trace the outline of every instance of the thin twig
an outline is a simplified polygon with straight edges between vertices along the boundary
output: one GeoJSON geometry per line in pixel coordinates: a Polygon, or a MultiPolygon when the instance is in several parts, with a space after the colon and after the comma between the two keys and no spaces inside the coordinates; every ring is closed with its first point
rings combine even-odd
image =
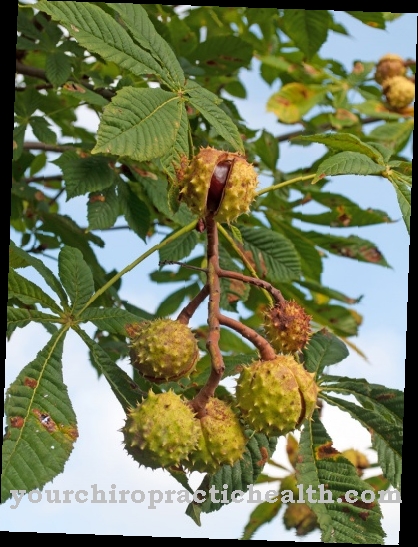
{"type": "Polygon", "coordinates": [[[219,269],[217,272],[219,277],[223,277],[238,280],[244,283],[248,283],[258,287],[267,291],[271,294],[273,298],[275,303],[282,304],[286,301],[285,300],[280,290],[276,288],[268,282],[264,280],[254,277],[247,276],[241,273],[228,270],[219,269]]]}
{"type": "Polygon", "coordinates": [[[260,357],[263,361],[272,360],[276,357],[275,351],[268,341],[254,330],[237,320],[221,314],[219,317],[219,323],[234,330],[251,342],[258,350],[260,354],[260,357]]]}
{"type": "Polygon", "coordinates": [[[23,143],[23,148],[26,150],[38,150],[56,152],[63,152],[69,150],[75,150],[75,145],[57,144],[59,145],[52,144],[48,144],[40,142],[27,141],[23,143]]]}
{"type": "Polygon", "coordinates": [[[183,324],[188,325],[191,318],[199,306],[206,298],[210,294],[209,285],[206,284],[199,292],[183,309],[177,317],[177,321],[183,324]]]}

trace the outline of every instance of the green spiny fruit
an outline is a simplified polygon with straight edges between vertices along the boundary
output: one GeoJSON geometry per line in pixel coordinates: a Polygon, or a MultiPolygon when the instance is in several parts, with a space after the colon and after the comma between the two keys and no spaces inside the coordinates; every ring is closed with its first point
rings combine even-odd
{"type": "Polygon", "coordinates": [[[130,355],[132,365],[147,379],[154,382],[175,381],[190,374],[193,370],[199,357],[199,351],[196,339],[188,326],[172,319],[156,319],[156,320],[135,325],[131,325],[129,331],[132,337],[130,355]]]}
{"type": "Polygon", "coordinates": [[[262,432],[269,436],[283,435],[299,427],[305,418],[310,419],[316,406],[318,389],[314,379],[314,374],[308,372],[289,355],[277,355],[274,360],[256,362],[243,368],[238,381],[236,391],[237,404],[241,411],[244,418],[252,429],[262,432]]]}
{"type": "Polygon", "coordinates": [[[285,301],[284,303],[278,304],[269,310],[265,315],[264,327],[268,340],[276,351],[280,353],[293,353],[301,350],[304,348],[312,334],[310,323],[311,318],[297,302],[293,301],[285,301]]]}
{"type": "Polygon", "coordinates": [[[206,406],[206,415],[200,418],[200,434],[197,449],[192,452],[189,457],[189,461],[184,464],[191,471],[197,471],[209,473],[214,473],[223,465],[232,465],[242,457],[247,440],[242,427],[237,417],[230,406],[226,403],[216,398],[211,398],[206,406]]]}
{"type": "Polygon", "coordinates": [[[402,76],[406,74],[406,69],[403,58],[396,54],[392,54],[390,53],[383,56],[379,61],[376,68],[375,77],[376,82],[381,84],[389,78],[396,76],[402,76]]]}
{"type": "Polygon", "coordinates": [[[209,147],[202,149],[189,163],[186,168],[178,173],[178,178],[180,190],[180,197],[194,213],[203,218],[212,213],[219,222],[231,222],[240,215],[249,211],[249,207],[254,199],[258,182],[257,174],[253,167],[244,157],[237,153],[226,152],[209,147]]]}
{"type": "Polygon", "coordinates": [[[180,464],[197,445],[200,433],[198,423],[190,406],[178,395],[172,391],[156,394],[150,391],[147,398],[135,408],[130,410],[123,429],[126,450],[139,464],[154,469],[167,467],[180,464]]]}
{"type": "Polygon", "coordinates": [[[384,81],[382,85],[383,91],[389,104],[389,106],[395,109],[402,109],[408,106],[413,100],[415,96],[415,87],[414,83],[404,76],[394,76],[384,81]]]}

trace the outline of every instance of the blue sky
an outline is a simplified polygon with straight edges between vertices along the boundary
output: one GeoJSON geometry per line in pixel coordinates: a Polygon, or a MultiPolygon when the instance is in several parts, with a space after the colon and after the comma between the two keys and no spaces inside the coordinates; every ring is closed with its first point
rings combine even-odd
{"type": "MultiPolygon", "coordinates": [[[[409,261],[409,238],[401,219],[398,223],[357,229],[344,229],[340,233],[357,235],[375,242],[393,269],[389,269],[334,257],[326,260],[323,281],[353,297],[365,295],[356,310],[364,316],[364,322],[355,343],[368,355],[368,363],[352,352],[348,358],[333,368],[332,373],[366,378],[370,381],[404,390],[404,372],[405,368],[409,261]]],[[[117,490],[179,489],[179,485],[166,472],[141,469],[123,450],[120,429],[123,425],[124,415],[104,379],[97,380],[96,373],[89,364],[87,352],[75,334],[70,333],[64,348],[64,377],[78,420],[80,436],[64,471],[46,489],[91,491],[91,485],[108,492],[114,483],[117,490]]],[[[160,504],[154,511],[144,503],[111,504],[73,503],[50,504],[45,501],[35,504],[25,497],[17,509],[11,509],[12,501],[0,506],[1,530],[150,536],[222,539],[239,537],[254,505],[246,503],[226,507],[217,513],[203,516],[200,529],[184,514],[186,503],[160,504]]],[[[322,56],[336,58],[350,69],[354,60],[375,61],[388,52],[396,53],[405,58],[416,56],[417,13],[407,14],[390,24],[386,31],[372,30],[342,12],[335,12],[336,19],[346,26],[352,37],[332,34],[320,52],[322,56]]],[[[329,191],[342,193],[365,207],[369,206],[386,211],[393,219],[400,219],[400,214],[393,189],[387,180],[369,177],[335,177],[329,187],[329,191]]],[[[251,128],[265,128],[277,135],[289,131],[289,127],[278,124],[273,114],[266,112],[265,105],[270,95],[277,90],[277,83],[268,88],[255,71],[243,73],[244,84],[248,87],[248,99],[235,101],[241,113],[251,128]]],[[[158,256],[154,255],[123,278],[121,296],[153,313],[164,295],[172,291],[173,287],[156,286],[149,282],[149,273],[158,267],[158,256]]],[[[33,359],[49,338],[44,329],[35,324],[14,333],[7,347],[5,380],[7,387],[23,366],[33,359]]],[[[106,247],[97,251],[98,258],[105,268],[122,268],[158,241],[154,239],[146,244],[127,231],[105,232],[106,247]]],[[[324,407],[323,422],[339,451],[352,447],[365,451],[374,462],[374,452],[368,450],[370,439],[368,433],[340,411],[324,407]]],[[[256,533],[255,539],[319,542],[319,532],[300,539],[291,531],[285,531],[279,517],[256,533]]],[[[386,545],[399,544],[399,504],[385,504],[383,526],[388,535],[386,545]]],[[[279,167],[285,171],[301,165],[301,147],[282,146],[279,167]]],[[[86,207],[83,199],[76,198],[65,205],[81,224],[86,224],[86,207]]],[[[281,441],[274,459],[287,462],[281,441]]],[[[97,126],[97,118],[86,115],[83,119],[91,127],[97,126]]],[[[200,474],[193,474],[191,482],[196,488],[201,480],[200,474]]],[[[196,324],[205,322],[204,311],[196,316],[196,324]]],[[[52,269],[56,268],[55,262],[46,260],[46,264],[52,269]]],[[[302,161],[308,165],[313,159],[307,155],[302,161]]],[[[129,370],[129,363],[123,363],[124,369],[129,370]]]]}

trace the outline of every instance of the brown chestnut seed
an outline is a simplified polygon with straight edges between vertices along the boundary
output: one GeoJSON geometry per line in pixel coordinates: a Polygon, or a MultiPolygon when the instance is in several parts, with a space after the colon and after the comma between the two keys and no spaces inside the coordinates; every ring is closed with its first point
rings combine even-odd
{"type": "Polygon", "coordinates": [[[216,166],[212,175],[208,193],[206,207],[208,212],[212,213],[216,213],[219,208],[222,201],[229,176],[233,162],[229,160],[225,160],[219,162],[216,166]]]}

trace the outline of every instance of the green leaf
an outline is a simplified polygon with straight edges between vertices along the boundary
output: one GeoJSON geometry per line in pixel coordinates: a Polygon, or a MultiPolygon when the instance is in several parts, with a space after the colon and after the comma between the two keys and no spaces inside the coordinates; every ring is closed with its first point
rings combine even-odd
{"type": "Polygon", "coordinates": [[[310,279],[305,279],[296,283],[312,292],[315,299],[315,295],[323,295],[332,300],[336,300],[348,304],[355,304],[361,302],[362,296],[355,298],[348,297],[348,296],[341,292],[323,285],[319,282],[314,281],[310,279]]]}
{"type": "Polygon", "coordinates": [[[126,183],[120,181],[118,185],[118,190],[119,200],[124,214],[129,226],[139,237],[145,241],[150,227],[151,218],[149,210],[145,203],[141,201],[126,183]]]}
{"type": "Polygon", "coordinates": [[[249,520],[245,526],[243,534],[240,540],[251,540],[255,533],[260,527],[269,522],[277,515],[282,505],[281,499],[280,498],[272,503],[265,501],[261,503],[252,511],[250,515],[249,520]]]}
{"type": "Polygon", "coordinates": [[[13,160],[18,160],[23,152],[23,146],[24,140],[27,124],[25,123],[15,127],[13,131],[13,160]]]}
{"type": "Polygon", "coordinates": [[[174,85],[180,87],[184,84],[185,76],[183,71],[173,51],[169,45],[157,32],[149,19],[146,11],[140,4],[124,3],[110,3],[106,4],[113,8],[122,18],[122,22],[130,31],[133,37],[145,50],[149,50],[152,55],[161,66],[161,70],[167,71],[167,76],[171,79],[174,85]]]}
{"type": "Polygon", "coordinates": [[[360,138],[353,134],[340,132],[341,133],[331,133],[312,135],[303,136],[292,139],[291,143],[306,142],[314,142],[323,144],[329,148],[335,150],[356,152],[364,155],[370,158],[375,162],[385,165],[381,154],[374,147],[363,142],[360,138]]]}
{"type": "Polygon", "coordinates": [[[79,249],[82,253],[84,259],[90,267],[93,273],[94,279],[97,286],[102,286],[105,282],[105,275],[104,271],[98,262],[95,254],[89,245],[89,241],[92,241],[103,246],[102,240],[90,233],[86,234],[85,230],[81,228],[68,216],[44,212],[43,217],[44,221],[43,230],[47,232],[51,232],[59,236],[63,244],[79,249]]]}
{"type": "Polygon", "coordinates": [[[283,282],[292,281],[299,278],[301,272],[300,267],[300,260],[293,244],[288,238],[283,235],[265,228],[240,226],[240,230],[246,247],[252,254],[252,258],[256,265],[261,277],[266,277],[273,282],[283,282]]]}
{"type": "Polygon", "coordinates": [[[189,257],[191,253],[199,242],[199,239],[195,231],[191,231],[177,238],[173,241],[159,250],[159,258],[161,262],[166,261],[178,261],[185,257],[189,257]]]}
{"type": "Polygon", "coordinates": [[[402,215],[404,221],[409,235],[410,233],[410,227],[411,205],[411,189],[404,183],[400,177],[391,175],[389,179],[395,189],[399,205],[402,215]]]}
{"type": "Polygon", "coordinates": [[[181,120],[178,106],[179,96],[173,93],[156,88],[152,89],[137,88],[126,86],[117,92],[111,103],[104,110],[99,127],[96,146],[92,149],[92,153],[102,153],[125,157],[139,161],[145,161],[164,156],[173,148],[181,120]]]}
{"type": "Polygon", "coordinates": [[[377,100],[369,99],[361,103],[353,104],[352,103],[351,108],[355,111],[357,111],[367,116],[372,116],[380,119],[387,120],[399,120],[403,116],[388,109],[386,105],[382,102],[377,100]]]}
{"type": "Polygon", "coordinates": [[[211,100],[208,96],[207,91],[196,83],[188,81],[185,89],[189,96],[190,102],[213,127],[220,136],[233,147],[234,151],[244,153],[243,143],[237,127],[230,118],[216,103],[220,101],[211,100]]]}
{"type": "Polygon", "coordinates": [[[205,41],[199,43],[195,49],[188,54],[188,60],[192,62],[198,61],[200,66],[205,72],[207,76],[223,74],[231,74],[245,67],[248,67],[251,61],[253,51],[251,45],[243,39],[229,32],[222,34],[217,33],[217,36],[208,36],[205,41]]]}
{"type": "Polygon", "coordinates": [[[100,331],[105,331],[127,337],[128,335],[125,327],[128,325],[138,323],[144,321],[145,319],[130,312],[119,308],[99,308],[90,306],[78,316],[79,321],[86,322],[91,321],[100,331]]]}
{"type": "Polygon", "coordinates": [[[364,379],[356,379],[334,376],[323,376],[321,387],[321,397],[329,403],[347,412],[364,426],[371,434],[373,447],[378,452],[378,462],[384,474],[396,489],[401,490],[403,432],[404,402],[404,395],[402,391],[375,384],[370,384],[364,379]],[[343,395],[354,395],[361,406],[346,400],[329,396],[327,392],[333,392],[343,395]]]}
{"type": "Polygon", "coordinates": [[[319,419],[316,411],[312,421],[305,421],[299,445],[299,451],[298,462],[296,466],[297,482],[304,487],[304,491],[311,487],[313,504],[305,493],[304,500],[317,516],[322,533],[321,541],[325,543],[372,544],[382,544],[385,533],[381,526],[381,511],[377,502],[362,502],[360,496],[366,490],[370,490],[370,486],[358,477],[355,467],[338,452],[332,445],[332,441],[319,419]],[[324,496],[326,500],[326,491],[330,491],[332,496],[332,502],[320,502],[320,485],[325,491],[324,496]],[[354,503],[347,502],[346,492],[351,489],[356,490],[358,494],[354,503]]]}
{"type": "Polygon", "coordinates": [[[363,209],[357,204],[344,196],[337,194],[322,191],[318,192],[308,190],[307,194],[313,200],[330,209],[331,211],[312,215],[304,213],[300,213],[292,211],[291,217],[311,223],[335,227],[364,226],[375,224],[394,222],[386,212],[370,208],[363,209]]]}
{"type": "Polygon", "coordinates": [[[115,187],[113,185],[99,192],[94,192],[89,194],[87,208],[87,216],[89,224],[89,230],[93,230],[111,228],[115,223],[119,215],[119,201],[115,191],[115,187]]]}
{"type": "Polygon", "coordinates": [[[305,368],[310,372],[315,372],[317,377],[321,375],[325,367],[339,363],[349,355],[349,352],[345,344],[331,332],[324,328],[320,331],[316,332],[311,338],[307,347],[303,351],[305,368]]]}
{"type": "Polygon", "coordinates": [[[67,196],[67,200],[91,192],[99,191],[110,187],[114,182],[114,171],[109,167],[108,158],[89,156],[85,157],[81,157],[74,151],[66,151],[58,159],[53,162],[62,169],[65,181],[65,185],[67,196]]]}
{"type": "Polygon", "coordinates": [[[46,75],[49,81],[56,87],[60,86],[66,82],[69,78],[71,74],[71,62],[70,57],[66,55],[63,51],[58,50],[48,54],[46,58],[46,66],[45,64],[46,75]]]}
{"type": "Polygon", "coordinates": [[[94,292],[94,285],[93,276],[91,270],[83,258],[83,254],[79,249],[67,246],[65,246],[61,249],[58,260],[59,277],[71,300],[71,313],[75,315],[81,310],[88,301],[94,292]]]}
{"type": "Polygon", "coordinates": [[[8,298],[16,298],[26,304],[32,304],[37,303],[58,313],[63,312],[54,299],[46,293],[36,284],[22,276],[12,269],[10,269],[8,279],[8,291],[9,295],[8,298]]]}
{"type": "Polygon", "coordinates": [[[278,160],[279,154],[279,145],[277,139],[269,132],[263,129],[261,135],[254,144],[255,146],[255,152],[266,165],[270,169],[274,172],[276,169],[276,165],[278,160]]]}
{"type": "Polygon", "coordinates": [[[62,375],[62,353],[65,330],[61,329],[54,334],[49,341],[32,362],[26,365],[8,389],[5,404],[7,424],[3,445],[1,498],[2,504],[11,497],[11,490],[23,490],[30,491],[43,488],[45,484],[62,472],[78,436],[76,419],[62,375]]]}
{"type": "Polygon", "coordinates": [[[42,323],[61,322],[61,318],[57,316],[51,315],[35,309],[19,308],[8,306],[7,309],[7,329],[13,330],[17,327],[24,327],[32,321],[42,323]]]}
{"type": "Polygon", "coordinates": [[[65,308],[68,304],[67,296],[61,284],[49,268],[46,267],[43,262],[20,248],[12,241],[10,241],[9,254],[9,266],[16,268],[28,266],[32,266],[44,279],[46,283],[50,286],[59,297],[61,305],[65,308]]]}
{"type": "Polygon", "coordinates": [[[177,106],[178,110],[178,118],[179,122],[176,126],[175,140],[174,145],[165,155],[160,158],[163,170],[166,174],[172,184],[177,182],[177,172],[181,167],[183,159],[189,157],[190,150],[189,141],[189,122],[187,112],[182,102],[179,102],[177,106]]]}
{"type": "Polygon", "coordinates": [[[294,43],[305,55],[310,60],[319,50],[322,45],[327,39],[328,29],[331,22],[331,16],[327,10],[284,9],[283,22],[284,30],[294,43]]]}
{"type": "Polygon", "coordinates": [[[138,401],[140,401],[145,394],[141,392],[136,384],[107,354],[103,348],[92,339],[83,330],[76,326],[74,329],[81,338],[86,344],[90,350],[92,358],[96,366],[107,380],[114,394],[120,403],[125,412],[128,413],[129,409],[135,407],[138,401]]]}
{"type": "Polygon", "coordinates": [[[61,92],[62,95],[69,97],[75,97],[81,102],[100,107],[105,107],[109,101],[94,91],[88,89],[80,83],[76,83],[69,81],[63,85],[61,92]]]}
{"type": "Polygon", "coordinates": [[[167,84],[171,84],[171,80],[167,79],[167,70],[160,65],[147,51],[136,45],[125,29],[110,15],[98,6],[88,2],[65,1],[65,2],[40,0],[34,7],[51,15],[53,19],[60,21],[76,39],[78,43],[90,51],[98,54],[104,59],[114,63],[136,75],[152,73],[160,76],[167,84]]]}
{"type": "Polygon", "coordinates": [[[383,166],[376,163],[369,157],[361,153],[348,151],[349,152],[344,152],[338,153],[324,160],[318,167],[316,177],[312,180],[312,184],[314,184],[326,176],[349,174],[360,175],[381,174],[384,170],[383,166]]]}
{"type": "Polygon", "coordinates": [[[363,23],[369,26],[374,28],[385,29],[386,27],[385,22],[385,18],[382,12],[357,11],[346,11],[346,13],[357,19],[363,23]]]}
{"type": "Polygon", "coordinates": [[[32,116],[29,121],[35,136],[39,141],[49,144],[56,144],[57,137],[54,131],[50,129],[49,124],[46,119],[38,116],[32,116]]]}
{"type": "MultiPolygon", "coordinates": [[[[278,439],[274,437],[268,438],[262,433],[256,433],[251,436],[246,446],[244,453],[243,458],[234,464],[233,466],[225,465],[214,475],[206,475],[198,489],[205,491],[205,501],[199,504],[192,502],[188,507],[186,512],[196,523],[200,525],[200,513],[210,513],[218,510],[227,504],[219,502],[222,495],[230,502],[232,492],[240,490],[244,493],[248,491],[249,487],[255,483],[265,464],[272,455],[275,449],[278,439]],[[213,487],[221,492],[225,490],[225,492],[220,494],[213,491],[215,499],[219,501],[212,501],[212,497],[208,491],[213,487]],[[226,490],[223,488],[224,483],[228,485],[226,490]]],[[[254,491],[250,496],[258,494],[254,491]]]]}
{"type": "Polygon", "coordinates": [[[286,222],[281,222],[276,220],[275,215],[267,213],[266,216],[275,229],[277,226],[279,232],[280,232],[291,241],[299,255],[301,265],[301,269],[305,277],[319,281],[322,271],[322,262],[320,254],[311,240],[307,237],[305,232],[286,222]]]}
{"type": "Polygon", "coordinates": [[[279,91],[275,93],[268,99],[266,107],[267,111],[274,113],[280,122],[291,124],[301,121],[304,115],[308,113],[311,109],[323,99],[325,92],[323,87],[313,85],[309,86],[299,82],[292,82],[283,85],[279,91]]]}
{"type": "Polygon", "coordinates": [[[413,131],[415,121],[411,120],[400,122],[395,122],[385,123],[375,128],[368,134],[368,138],[378,141],[388,148],[394,151],[395,153],[399,153],[406,145],[413,131]]]}
{"type": "Polygon", "coordinates": [[[314,244],[336,255],[358,260],[358,261],[381,265],[381,266],[390,267],[386,260],[374,243],[354,235],[346,237],[317,233],[319,232],[310,231],[305,233],[314,244]]]}

